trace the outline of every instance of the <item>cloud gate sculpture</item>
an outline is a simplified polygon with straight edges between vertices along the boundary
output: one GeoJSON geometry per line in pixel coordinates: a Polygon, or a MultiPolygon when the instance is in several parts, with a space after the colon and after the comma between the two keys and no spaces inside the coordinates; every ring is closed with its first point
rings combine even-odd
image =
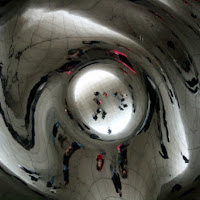
{"type": "Polygon", "coordinates": [[[200,171],[199,152],[200,148],[199,121],[199,109],[200,31],[200,0],[39,0],[0,0],[0,139],[0,175],[1,180],[0,199],[4,200],[13,199],[27,199],[112,200],[116,199],[133,200],[187,200],[198,200],[200,196],[200,171]]]}

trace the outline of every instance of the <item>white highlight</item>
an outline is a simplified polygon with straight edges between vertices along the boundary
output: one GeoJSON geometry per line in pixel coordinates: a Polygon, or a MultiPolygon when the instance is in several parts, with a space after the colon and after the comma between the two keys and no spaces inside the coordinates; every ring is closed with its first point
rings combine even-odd
{"type": "Polygon", "coordinates": [[[108,129],[109,127],[112,131],[111,135],[118,134],[125,129],[129,122],[132,116],[131,101],[128,97],[125,102],[129,106],[123,110],[125,111],[120,111],[118,107],[120,105],[120,101],[117,97],[111,96],[115,91],[120,88],[120,91],[127,93],[127,90],[124,84],[117,77],[110,73],[102,70],[93,70],[84,74],[78,81],[76,85],[74,93],[75,95],[75,101],[77,102],[77,106],[81,116],[89,125],[91,127],[100,133],[108,135],[108,129]],[[99,99],[103,101],[102,107],[107,113],[107,114],[104,120],[101,117],[101,112],[98,116],[98,120],[96,121],[93,120],[92,116],[98,107],[96,103],[93,100],[95,91],[99,91],[101,94],[99,99]],[[108,97],[104,97],[102,94],[103,93],[102,89],[109,93],[108,97]]]}

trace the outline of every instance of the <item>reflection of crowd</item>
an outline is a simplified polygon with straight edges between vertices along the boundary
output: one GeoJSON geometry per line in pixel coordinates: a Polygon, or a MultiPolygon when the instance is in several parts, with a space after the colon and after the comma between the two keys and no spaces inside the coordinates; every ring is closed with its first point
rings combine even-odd
{"type": "MultiPolygon", "coordinates": [[[[120,176],[123,178],[127,178],[127,172],[128,174],[127,167],[127,146],[130,144],[122,144],[117,146],[118,156],[118,169],[119,173],[117,173],[117,169],[115,165],[113,166],[111,163],[110,168],[112,175],[112,181],[114,185],[116,192],[119,193],[120,197],[122,196],[122,187],[121,183],[120,176]]],[[[70,159],[74,152],[78,150],[83,147],[83,144],[81,144],[77,142],[72,142],[70,146],[67,147],[63,156],[63,173],[64,185],[67,185],[69,182],[69,169],[70,159]]],[[[100,154],[96,156],[96,169],[100,172],[103,168],[105,160],[105,156],[106,154],[105,152],[101,152],[100,154]]],[[[20,165],[18,165],[19,167],[29,175],[32,181],[37,182],[40,178],[40,174],[32,170],[26,168],[20,165]]],[[[55,176],[51,176],[50,181],[47,182],[46,187],[50,188],[50,192],[55,193],[56,193],[57,189],[58,189],[62,188],[59,186],[55,186],[54,184],[54,180],[55,176]]]]}
{"type": "MultiPolygon", "coordinates": [[[[129,144],[122,144],[117,146],[118,156],[118,167],[119,173],[117,173],[117,171],[116,166],[110,165],[110,168],[112,176],[112,181],[114,185],[116,192],[119,193],[120,198],[122,195],[122,187],[120,179],[120,176],[121,175],[122,178],[127,178],[128,174],[127,165],[127,148],[129,144]],[[118,174],[120,173],[120,175],[118,174]]],[[[105,152],[98,154],[96,158],[97,164],[96,162],[96,167],[98,171],[101,171],[104,165],[105,159],[105,152]]]]}
{"type": "Polygon", "coordinates": [[[63,169],[64,181],[64,185],[68,184],[69,182],[69,160],[74,152],[81,148],[82,146],[83,148],[83,145],[79,143],[75,142],[71,142],[73,143],[69,146],[68,147],[65,152],[63,156],[63,169]]]}
{"type": "MultiPolygon", "coordinates": [[[[104,110],[103,105],[103,101],[102,103],[103,96],[108,97],[108,94],[105,92],[101,93],[103,94],[102,96],[100,92],[96,91],[95,93],[94,91],[95,98],[93,100],[97,105],[97,107],[96,112],[92,115],[94,116],[92,116],[95,121],[97,121],[99,117],[100,113],[101,114],[101,118],[104,120],[107,114],[108,113],[104,110]]],[[[119,103],[120,103],[118,107],[120,110],[121,111],[125,111],[123,110],[129,106],[127,105],[129,104],[125,103],[125,101],[128,96],[127,94],[120,94],[117,92],[116,92],[112,94],[113,97],[118,98],[119,98],[119,103]]],[[[108,128],[108,134],[111,134],[112,131],[111,128],[108,128]]],[[[105,101],[107,100],[105,99],[104,99],[105,101]]]]}

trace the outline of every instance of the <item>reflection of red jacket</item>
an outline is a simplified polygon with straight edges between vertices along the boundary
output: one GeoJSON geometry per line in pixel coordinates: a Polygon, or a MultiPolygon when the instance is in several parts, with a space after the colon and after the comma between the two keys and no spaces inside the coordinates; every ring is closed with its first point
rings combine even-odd
{"type": "Polygon", "coordinates": [[[101,163],[101,170],[103,168],[104,162],[104,156],[101,154],[100,154],[96,157],[96,161],[99,161],[100,159],[101,163]]]}

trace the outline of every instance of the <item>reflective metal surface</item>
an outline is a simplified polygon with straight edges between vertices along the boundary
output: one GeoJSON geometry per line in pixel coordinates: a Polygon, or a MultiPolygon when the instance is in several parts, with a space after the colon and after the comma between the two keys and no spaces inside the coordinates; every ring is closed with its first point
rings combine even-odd
{"type": "MultiPolygon", "coordinates": [[[[33,198],[36,192],[44,196],[39,198],[71,199],[76,200],[118,199],[135,200],[195,199],[199,198],[199,184],[200,164],[198,160],[200,143],[199,128],[199,56],[200,42],[199,37],[200,23],[199,18],[200,4],[199,0],[106,0],[47,0],[38,1],[29,0],[25,1],[0,1],[0,74],[1,78],[0,87],[0,160],[2,169],[7,173],[16,177],[34,191],[29,198],[33,198]]],[[[5,188],[0,193],[2,199],[10,199],[5,188]]],[[[22,199],[22,192],[17,195],[22,199]]]]}

